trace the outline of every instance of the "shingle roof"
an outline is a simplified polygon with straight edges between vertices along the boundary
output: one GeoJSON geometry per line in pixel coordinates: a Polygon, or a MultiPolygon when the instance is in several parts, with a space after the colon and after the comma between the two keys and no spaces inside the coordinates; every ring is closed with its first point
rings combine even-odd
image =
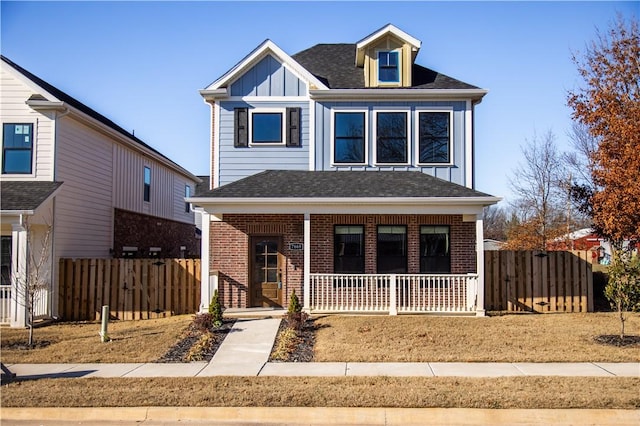
{"type": "MultiPolygon", "coordinates": [[[[0,56],[2,60],[39,86],[61,101],[66,103],[79,110],[98,121],[158,155],[173,164],[178,168],[183,168],[164,155],[106,117],[69,95],[45,81],[23,68],[1,54],[0,56]]],[[[40,93],[35,96],[32,95],[31,100],[47,100],[40,93]]]]}
{"type": "Polygon", "coordinates": [[[0,184],[1,195],[0,196],[0,210],[5,211],[33,211],[52,195],[62,184],[62,182],[32,181],[2,181],[0,184]]]}
{"type": "MultiPolygon", "coordinates": [[[[293,55],[292,58],[332,89],[358,89],[365,88],[364,71],[355,65],[356,51],[356,44],[318,44],[293,55]]],[[[468,84],[414,63],[412,70],[412,86],[408,89],[479,89],[478,87],[468,84]]]]}
{"type": "Polygon", "coordinates": [[[493,197],[487,194],[416,171],[279,171],[269,170],[228,184],[215,189],[201,192],[194,198],[378,198],[433,197],[493,197]]]}

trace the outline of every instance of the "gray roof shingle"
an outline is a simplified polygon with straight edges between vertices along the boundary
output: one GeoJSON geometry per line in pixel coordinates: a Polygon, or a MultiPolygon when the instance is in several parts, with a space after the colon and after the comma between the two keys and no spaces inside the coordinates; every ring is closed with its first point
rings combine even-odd
{"type": "MultiPolygon", "coordinates": [[[[314,75],[331,89],[358,89],[365,88],[364,71],[355,65],[356,59],[356,44],[318,44],[312,47],[297,53],[292,56],[298,63],[314,75]]],[[[412,86],[408,89],[479,89],[478,87],[468,84],[419,65],[413,63],[412,74],[412,86]]]]}
{"type": "Polygon", "coordinates": [[[50,197],[62,184],[62,182],[32,181],[2,181],[0,184],[0,210],[5,211],[30,211],[34,210],[50,197]]]}
{"type": "Polygon", "coordinates": [[[201,192],[194,198],[377,198],[432,197],[493,197],[487,194],[459,185],[416,171],[282,171],[268,170],[211,190],[201,192]]]}

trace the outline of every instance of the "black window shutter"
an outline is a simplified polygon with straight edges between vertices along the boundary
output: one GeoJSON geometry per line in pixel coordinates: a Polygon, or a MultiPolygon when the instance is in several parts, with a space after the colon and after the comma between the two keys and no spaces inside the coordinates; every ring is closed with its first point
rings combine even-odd
{"type": "Polygon", "coordinates": [[[234,147],[248,147],[248,108],[234,108],[234,126],[235,130],[234,135],[234,147]]]}
{"type": "Polygon", "coordinates": [[[301,127],[300,122],[301,108],[286,108],[287,124],[286,122],[287,130],[287,134],[286,147],[301,147],[301,127]]]}

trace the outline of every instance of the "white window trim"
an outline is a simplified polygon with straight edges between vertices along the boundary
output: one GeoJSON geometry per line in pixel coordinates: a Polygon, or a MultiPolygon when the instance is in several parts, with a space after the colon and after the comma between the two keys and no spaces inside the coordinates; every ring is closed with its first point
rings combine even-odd
{"type": "Polygon", "coordinates": [[[414,127],[414,152],[416,164],[418,166],[429,166],[433,167],[442,166],[450,166],[454,165],[454,148],[453,144],[454,138],[454,122],[453,107],[431,107],[427,108],[415,108],[414,127]],[[419,123],[419,114],[426,112],[449,112],[449,162],[436,162],[426,163],[420,162],[420,152],[419,148],[420,144],[419,123]]]}
{"type": "Polygon", "coordinates": [[[378,86],[400,87],[402,86],[403,58],[403,48],[398,48],[394,49],[375,49],[375,67],[376,81],[378,86]],[[381,81],[379,75],[380,66],[379,61],[379,52],[398,52],[398,81],[392,82],[381,81]]]}
{"type": "Polygon", "coordinates": [[[406,166],[412,164],[412,151],[411,146],[412,142],[411,127],[411,120],[412,116],[410,107],[386,107],[379,109],[375,109],[371,112],[373,116],[372,121],[372,141],[374,156],[374,165],[379,167],[392,166],[406,166]],[[402,112],[406,113],[406,133],[407,147],[406,145],[407,158],[406,162],[397,163],[379,162],[377,156],[377,113],[386,113],[388,112],[402,112]]]}
{"type": "MultiPolygon", "coordinates": [[[[13,121],[3,121],[0,134],[3,139],[0,142],[0,175],[4,178],[35,178],[37,173],[36,167],[37,165],[36,136],[38,131],[37,122],[29,121],[11,120],[13,121]],[[25,125],[32,124],[32,144],[31,173],[3,173],[4,155],[4,124],[25,125]]],[[[55,167],[52,164],[52,169],[55,167]]]]}
{"type": "Polygon", "coordinates": [[[249,112],[248,123],[249,130],[248,139],[249,137],[248,145],[251,147],[270,147],[278,146],[276,147],[286,146],[286,139],[287,135],[286,128],[286,107],[276,108],[266,108],[260,107],[258,108],[249,108],[249,112]],[[281,135],[282,141],[277,143],[253,143],[253,115],[261,113],[277,113],[281,114],[281,135]]]}
{"type": "Polygon", "coordinates": [[[369,112],[368,108],[356,107],[342,107],[338,108],[331,108],[330,113],[331,114],[330,121],[330,154],[331,166],[335,167],[350,166],[365,166],[369,165],[369,112]],[[349,113],[360,112],[364,113],[364,162],[358,163],[351,163],[335,162],[335,113],[349,113]]]}

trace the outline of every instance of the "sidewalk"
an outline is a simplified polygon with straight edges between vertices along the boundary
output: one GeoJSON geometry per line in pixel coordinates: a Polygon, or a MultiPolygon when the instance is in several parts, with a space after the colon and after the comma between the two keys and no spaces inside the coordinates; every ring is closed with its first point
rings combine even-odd
{"type": "Polygon", "coordinates": [[[280,322],[278,318],[238,320],[210,362],[174,363],[164,363],[84,364],[80,363],[66,364],[9,364],[5,365],[20,379],[102,377],[199,377],[222,376],[313,376],[330,377],[353,376],[439,377],[561,376],[640,377],[640,363],[444,363],[440,362],[406,363],[327,362],[293,363],[267,362],[280,322]]]}

